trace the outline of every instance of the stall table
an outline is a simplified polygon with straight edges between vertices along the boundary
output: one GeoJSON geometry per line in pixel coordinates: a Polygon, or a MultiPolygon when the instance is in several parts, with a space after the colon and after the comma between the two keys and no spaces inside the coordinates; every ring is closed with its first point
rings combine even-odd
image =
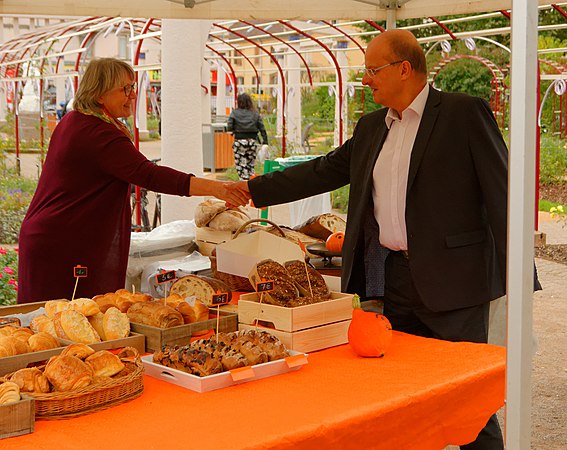
{"type": "Polygon", "coordinates": [[[458,445],[471,441],[493,413],[503,406],[505,393],[505,349],[485,344],[455,343],[423,338],[395,332],[390,349],[384,358],[361,358],[354,355],[348,344],[309,354],[309,363],[297,371],[201,394],[146,376],[144,394],[137,399],[100,412],[68,420],[38,421],[33,434],[11,438],[0,442],[12,449],[42,449],[55,448],[59,450],[82,448],[128,449],[133,448],[154,449],[370,449],[439,450],[450,444],[458,445]]]}

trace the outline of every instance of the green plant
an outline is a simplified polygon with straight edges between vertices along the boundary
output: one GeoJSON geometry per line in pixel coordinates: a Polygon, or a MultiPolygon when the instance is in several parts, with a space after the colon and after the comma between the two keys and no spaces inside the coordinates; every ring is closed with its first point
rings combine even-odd
{"type": "Polygon", "coordinates": [[[545,134],[541,134],[540,149],[540,183],[544,185],[559,184],[565,184],[567,172],[567,150],[563,140],[545,134]]]}
{"type": "Polygon", "coordinates": [[[0,305],[8,305],[15,304],[16,302],[18,288],[17,275],[18,257],[17,250],[11,250],[0,247],[0,305]]]}
{"type": "Polygon", "coordinates": [[[331,193],[331,198],[332,208],[338,210],[342,213],[346,213],[348,208],[349,194],[349,189],[350,185],[346,185],[341,187],[331,193]]]}

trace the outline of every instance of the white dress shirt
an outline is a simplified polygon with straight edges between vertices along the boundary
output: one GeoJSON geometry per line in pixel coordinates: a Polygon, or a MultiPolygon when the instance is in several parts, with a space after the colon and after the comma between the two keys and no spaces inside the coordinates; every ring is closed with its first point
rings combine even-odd
{"type": "Polygon", "coordinates": [[[423,113],[429,92],[429,87],[427,83],[410,105],[402,113],[400,118],[395,110],[389,109],[385,121],[389,131],[373,170],[373,191],[374,213],[380,228],[380,241],[381,245],[392,250],[408,250],[406,225],[405,220],[406,194],[411,153],[423,113]]]}

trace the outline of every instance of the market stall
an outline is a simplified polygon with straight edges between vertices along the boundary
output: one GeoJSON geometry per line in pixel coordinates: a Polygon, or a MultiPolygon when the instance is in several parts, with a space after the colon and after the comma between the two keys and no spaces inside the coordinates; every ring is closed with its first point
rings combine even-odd
{"type": "Polygon", "coordinates": [[[453,343],[395,333],[390,350],[384,358],[359,358],[345,345],[310,354],[308,364],[293,372],[201,394],[150,377],[144,376],[145,390],[141,397],[124,404],[89,415],[62,421],[36,421],[34,434],[12,438],[4,442],[14,449],[45,448],[47,443],[57,443],[58,449],[97,448],[104,444],[105,448],[229,448],[234,449],[249,448],[368,448],[439,449],[451,444],[463,444],[473,439],[489,417],[504,404],[505,378],[505,349],[485,344],[453,343]]]}

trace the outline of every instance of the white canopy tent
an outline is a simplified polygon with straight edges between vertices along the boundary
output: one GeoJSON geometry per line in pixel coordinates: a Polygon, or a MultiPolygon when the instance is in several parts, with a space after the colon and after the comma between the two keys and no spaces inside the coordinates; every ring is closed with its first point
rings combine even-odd
{"type": "Polygon", "coordinates": [[[386,20],[389,27],[394,26],[397,19],[463,14],[502,10],[512,10],[512,41],[510,143],[508,270],[508,319],[506,445],[508,449],[529,449],[531,432],[531,394],[533,246],[535,187],[537,34],[537,5],[550,4],[548,0],[299,0],[280,1],[276,0],[102,0],[93,1],[82,0],[0,0],[0,14],[34,14],[39,15],[157,17],[165,19],[314,19],[361,19],[386,20]]]}

